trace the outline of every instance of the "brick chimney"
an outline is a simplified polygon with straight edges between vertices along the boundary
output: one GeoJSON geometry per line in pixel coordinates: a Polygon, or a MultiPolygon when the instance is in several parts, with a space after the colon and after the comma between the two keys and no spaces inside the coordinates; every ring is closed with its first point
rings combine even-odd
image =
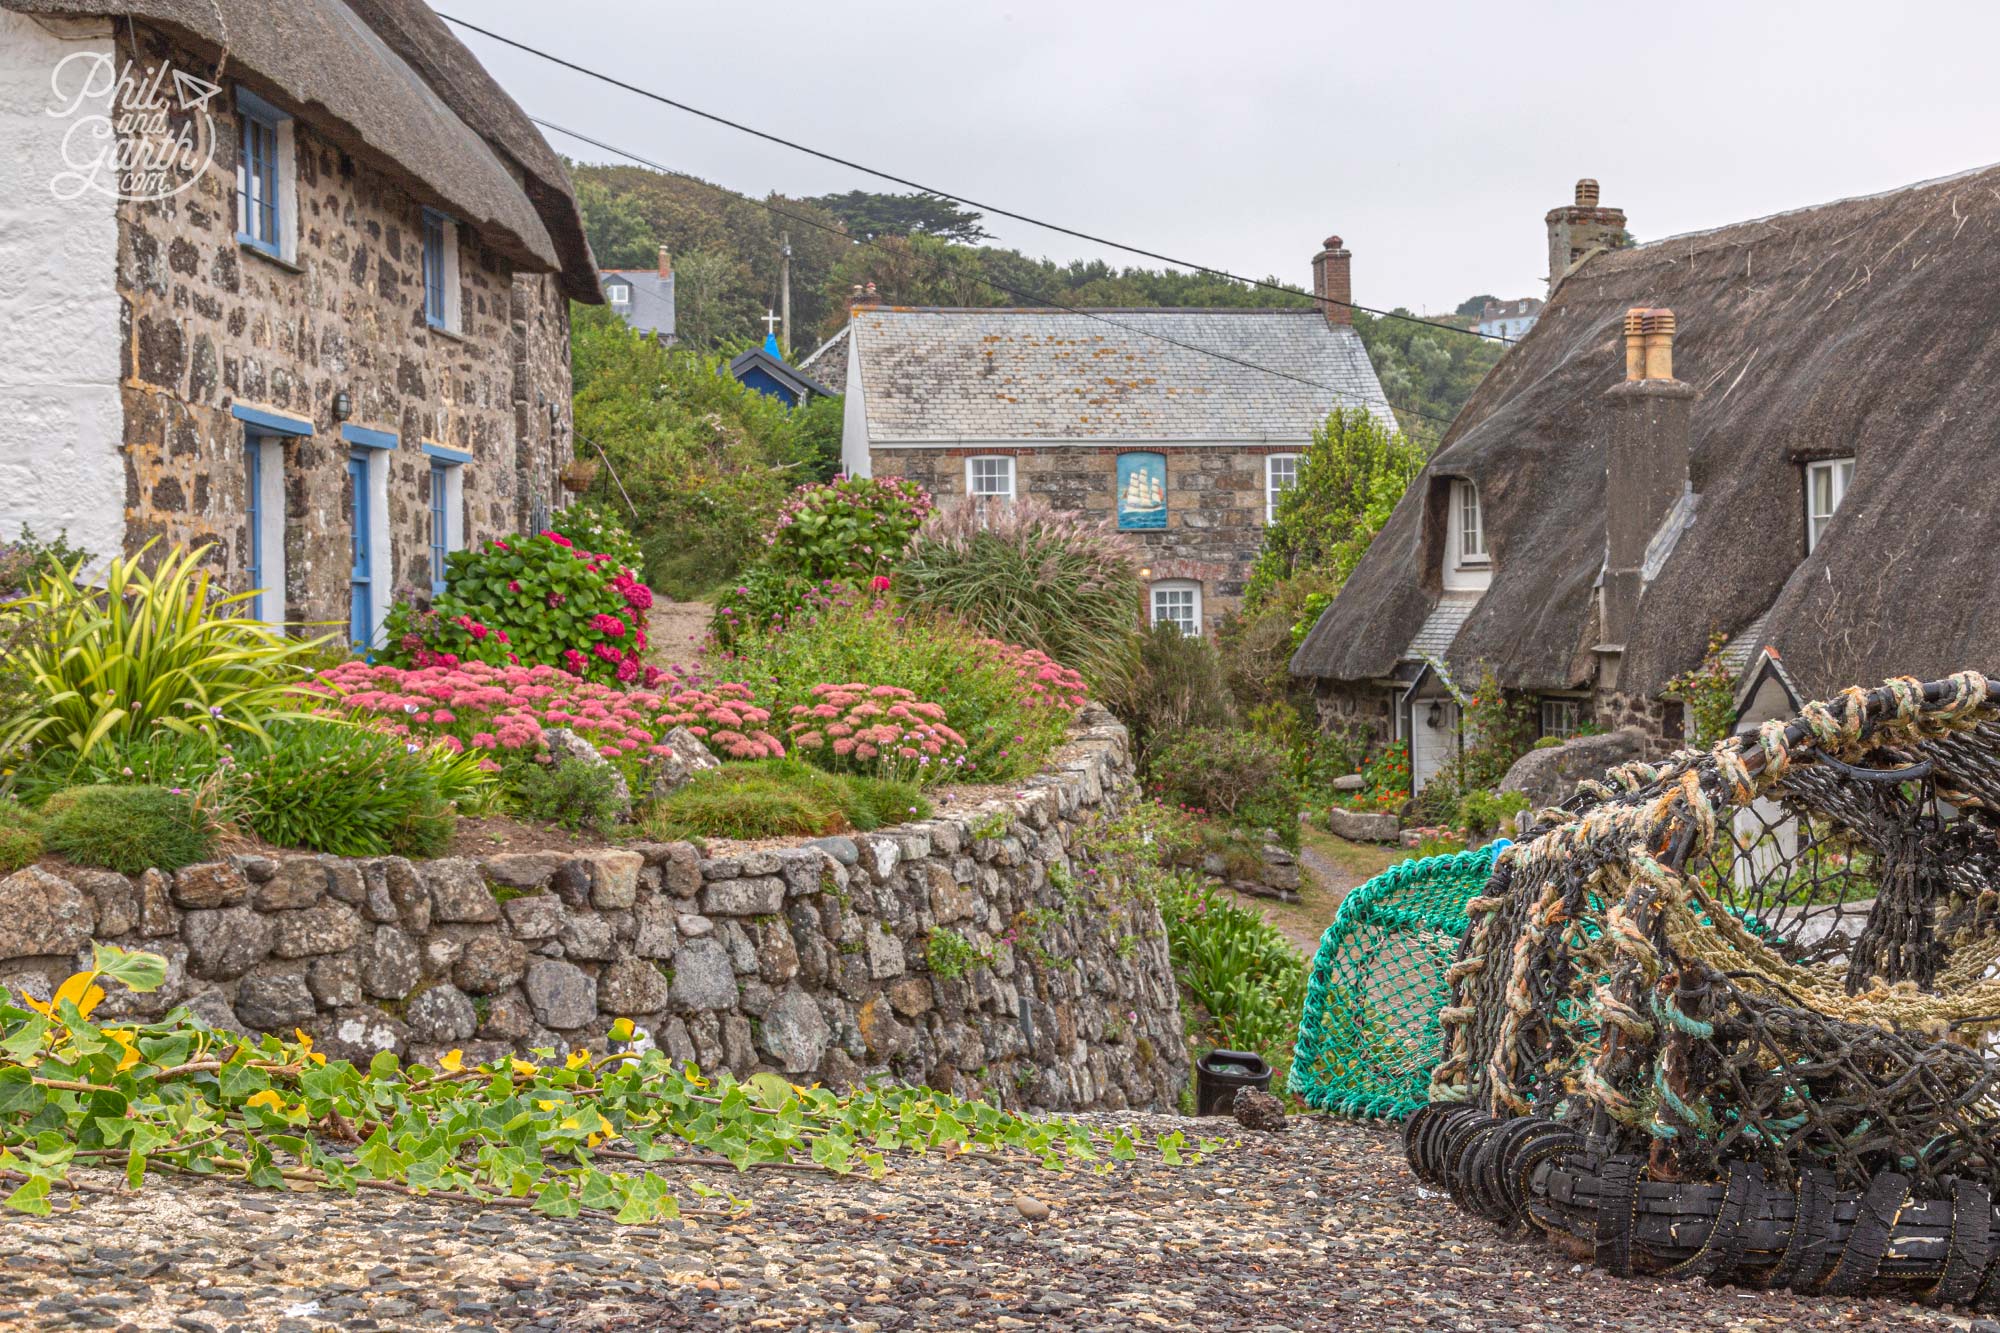
{"type": "Polygon", "coordinates": [[[1337,327],[1351,325],[1351,253],[1343,247],[1341,238],[1337,235],[1326,238],[1322,250],[1314,256],[1312,263],[1313,295],[1321,300],[1321,308],[1328,325],[1337,327]]]}
{"type": "Polygon", "coordinates": [[[662,245],[658,247],[658,276],[663,279],[671,277],[673,272],[668,246],[662,245]]]}
{"type": "Polygon", "coordinates": [[[1625,230],[1626,217],[1620,209],[1599,207],[1599,188],[1597,180],[1586,178],[1576,182],[1573,205],[1550,210],[1545,217],[1549,244],[1548,292],[1552,295],[1564,277],[1588,256],[1601,250],[1618,248],[1627,242],[1625,230]]]}
{"type": "Polygon", "coordinates": [[[1697,390],[1673,377],[1674,313],[1666,308],[1632,308],[1625,315],[1626,378],[1605,393],[1612,411],[1608,435],[1606,503],[1606,554],[1602,588],[1600,653],[1622,651],[1648,578],[1647,556],[1671,519],[1677,527],[1689,492],[1690,413],[1697,390]]]}

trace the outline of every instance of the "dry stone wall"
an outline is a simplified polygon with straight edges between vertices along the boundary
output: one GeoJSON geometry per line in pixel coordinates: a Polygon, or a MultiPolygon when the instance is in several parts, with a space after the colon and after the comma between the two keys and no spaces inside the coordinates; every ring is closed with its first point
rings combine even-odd
{"type": "Polygon", "coordinates": [[[872,834],[709,856],[691,843],[635,844],[575,854],[523,852],[438,860],[240,857],[132,879],[107,871],[37,865],[0,881],[0,984],[44,997],[101,940],[163,953],[171,967],[162,992],[109,996],[98,1016],[152,1019],[182,1004],[215,1026],[266,1031],[306,1030],[326,1053],[363,1062],[382,1049],[421,1059],[456,1046],[481,1059],[534,1048],[601,1048],[612,1020],[628,1016],[670,1055],[744,1075],[762,1069],[838,1085],[881,1074],[1012,1105],[1056,1109],[1172,1107],[1188,1075],[1182,1023],[1159,914],[1151,902],[1083,888],[1099,879],[1077,863],[1080,829],[1122,806],[1136,790],[1126,732],[1104,711],[1089,709],[1052,768],[1007,797],[872,834]]]}

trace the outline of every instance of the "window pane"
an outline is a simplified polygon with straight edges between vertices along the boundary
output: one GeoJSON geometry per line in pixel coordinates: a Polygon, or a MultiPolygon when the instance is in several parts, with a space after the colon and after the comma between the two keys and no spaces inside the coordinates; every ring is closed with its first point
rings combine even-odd
{"type": "Polygon", "coordinates": [[[1485,556],[1485,550],[1478,492],[1474,484],[1462,481],[1459,485],[1460,503],[1461,550],[1466,558],[1479,558],[1485,556]]]}

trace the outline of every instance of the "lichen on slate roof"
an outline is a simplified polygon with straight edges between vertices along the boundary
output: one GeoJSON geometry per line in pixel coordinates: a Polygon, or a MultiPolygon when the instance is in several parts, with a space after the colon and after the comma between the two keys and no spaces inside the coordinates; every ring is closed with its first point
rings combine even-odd
{"type": "Polygon", "coordinates": [[[855,311],[852,328],[858,346],[871,443],[973,440],[1222,442],[1305,441],[1335,406],[1362,407],[1393,423],[1391,411],[1358,335],[1348,326],[1331,327],[1317,310],[1122,309],[1097,311],[880,307],[855,311]]]}

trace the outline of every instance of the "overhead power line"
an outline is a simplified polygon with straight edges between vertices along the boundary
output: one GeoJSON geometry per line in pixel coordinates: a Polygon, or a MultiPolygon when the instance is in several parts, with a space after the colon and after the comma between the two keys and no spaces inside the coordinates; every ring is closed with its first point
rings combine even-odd
{"type": "MultiPolygon", "coordinates": [[[[1338,387],[1175,338],[1157,331],[1121,322],[1097,311],[1065,304],[1041,294],[1024,292],[979,273],[970,274],[940,266],[934,270],[955,278],[967,278],[1031,306],[1058,309],[1193,352],[1341,396],[1345,392],[1338,387]]],[[[653,169],[671,173],[672,169],[644,156],[541,117],[530,115],[529,119],[537,125],[653,169]]],[[[775,215],[852,240],[843,228],[750,196],[737,196],[775,215]]],[[[1447,426],[1453,419],[1390,402],[1394,410],[1447,426]]],[[[882,249],[878,241],[866,240],[855,243],[878,251],[882,249]]],[[[725,194],[735,193],[711,182],[697,182],[725,194]]],[[[912,252],[917,257],[932,263],[931,257],[912,252]]]]}
{"type": "Polygon", "coordinates": [[[694,106],[503,35],[453,15],[438,11],[440,18],[508,46],[621,89],[752,136],[899,185],[969,207],[1102,246],[1162,262],[1169,265],[1292,296],[1305,295],[1320,305],[1335,305],[1381,317],[1509,344],[1517,339],[1464,328],[1395,311],[1388,311],[1297,290],[1268,280],[1248,278],[1223,269],[1178,258],[965,197],[848,159],[694,106]]]}

